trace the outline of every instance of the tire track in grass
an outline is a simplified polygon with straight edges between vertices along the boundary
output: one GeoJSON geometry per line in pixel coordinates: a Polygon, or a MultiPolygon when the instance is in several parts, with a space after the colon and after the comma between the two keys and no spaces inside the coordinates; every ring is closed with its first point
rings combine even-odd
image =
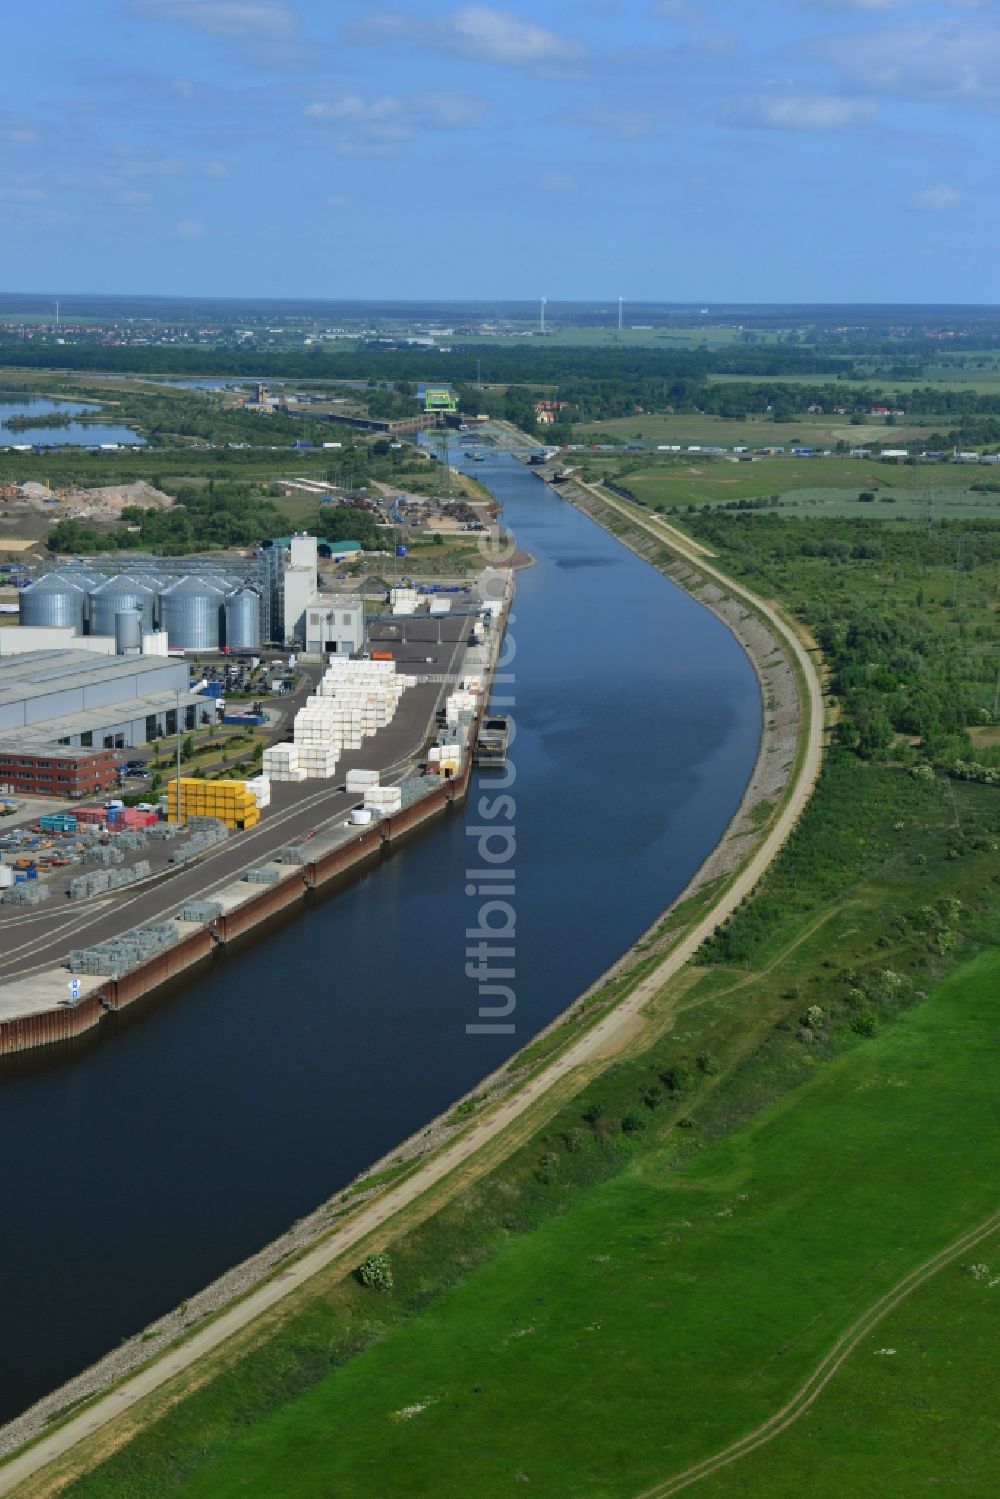
{"type": "Polygon", "coordinates": [[[787,1403],[759,1426],[722,1450],[638,1495],[636,1499],[666,1499],[743,1458],[780,1435],[808,1411],[866,1336],[884,1319],[925,1282],[1000,1229],[999,1211],[960,1237],[912,1270],[854,1320],[787,1403]]]}

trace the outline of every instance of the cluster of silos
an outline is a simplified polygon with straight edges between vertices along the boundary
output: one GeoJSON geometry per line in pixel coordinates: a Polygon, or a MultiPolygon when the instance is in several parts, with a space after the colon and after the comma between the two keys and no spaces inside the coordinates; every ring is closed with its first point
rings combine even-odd
{"type": "Polygon", "coordinates": [[[135,570],[107,576],[75,563],[47,574],[20,594],[19,615],[22,624],[71,626],[81,633],[116,636],[119,653],[141,648],[141,636],[158,629],[166,632],[170,649],[216,651],[224,644],[232,649],[257,650],[262,640],[261,594],[242,578],[229,575],[217,566],[206,566],[201,559],[193,559],[191,572],[174,566],[149,572],[149,561],[144,558],[135,570]]]}

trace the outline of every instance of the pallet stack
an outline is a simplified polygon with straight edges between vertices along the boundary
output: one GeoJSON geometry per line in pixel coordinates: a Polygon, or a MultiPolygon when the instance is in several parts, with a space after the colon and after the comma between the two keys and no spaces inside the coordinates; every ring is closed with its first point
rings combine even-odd
{"type": "Polygon", "coordinates": [[[167,787],[167,820],[173,823],[182,822],[188,824],[195,818],[210,818],[222,822],[229,830],[248,829],[259,823],[260,811],[253,794],[242,780],[211,781],[193,777],[183,777],[171,781],[167,787]]]}

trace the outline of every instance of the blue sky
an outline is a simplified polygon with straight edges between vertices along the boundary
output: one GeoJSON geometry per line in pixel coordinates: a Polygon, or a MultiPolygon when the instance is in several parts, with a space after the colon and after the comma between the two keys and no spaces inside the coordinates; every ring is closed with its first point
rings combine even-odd
{"type": "Polygon", "coordinates": [[[6,290],[354,297],[521,297],[695,300],[1000,302],[997,207],[1000,105],[1000,0],[714,0],[688,1],[545,0],[507,5],[367,0],[52,0],[6,15],[4,88],[0,106],[0,282],[6,290]]]}

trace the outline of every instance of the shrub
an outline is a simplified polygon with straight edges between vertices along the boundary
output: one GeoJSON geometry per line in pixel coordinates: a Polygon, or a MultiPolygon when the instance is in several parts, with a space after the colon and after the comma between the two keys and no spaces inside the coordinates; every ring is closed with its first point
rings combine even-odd
{"type": "Polygon", "coordinates": [[[365,1288],[379,1290],[391,1290],[394,1283],[390,1259],[388,1252],[380,1251],[366,1257],[356,1271],[356,1277],[365,1288]]]}
{"type": "Polygon", "coordinates": [[[683,1093],[691,1086],[692,1078],[691,1070],[685,1063],[677,1063],[659,1075],[661,1080],[671,1093],[683,1093]]]}
{"type": "Polygon", "coordinates": [[[646,1125],[645,1121],[641,1116],[634,1112],[629,1112],[621,1119],[621,1129],[625,1134],[638,1133],[645,1129],[646,1125]]]}
{"type": "Polygon", "coordinates": [[[851,1029],[860,1036],[868,1038],[874,1037],[877,1033],[879,1028],[878,1018],[874,1010],[869,1007],[864,1007],[855,1014],[851,1021],[851,1029]]]}

